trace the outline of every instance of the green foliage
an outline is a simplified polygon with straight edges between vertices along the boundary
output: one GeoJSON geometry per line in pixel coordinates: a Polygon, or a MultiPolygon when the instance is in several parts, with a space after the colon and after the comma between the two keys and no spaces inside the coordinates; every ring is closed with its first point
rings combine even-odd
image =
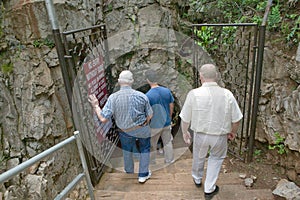
{"type": "Polygon", "coordinates": [[[273,29],[275,30],[279,28],[280,26],[280,22],[281,24],[282,19],[280,11],[280,6],[278,3],[277,5],[272,7],[271,10],[271,11],[268,17],[268,26],[269,30],[273,29]]]}
{"type": "Polygon", "coordinates": [[[261,162],[263,160],[261,158],[262,150],[258,149],[256,149],[253,154],[254,154],[255,159],[257,162],[261,162]]]}
{"type": "Polygon", "coordinates": [[[221,35],[222,39],[223,37],[222,44],[225,45],[229,45],[233,43],[234,41],[235,35],[237,28],[236,26],[226,26],[224,27],[223,27],[221,35]]]}
{"type": "Polygon", "coordinates": [[[279,149],[276,151],[281,155],[285,153],[286,153],[284,142],[286,140],[282,137],[280,135],[278,132],[274,132],[276,133],[274,134],[276,139],[274,145],[270,145],[267,147],[271,150],[275,149],[279,149]]]}
{"type": "Polygon", "coordinates": [[[8,74],[12,72],[13,70],[13,64],[11,63],[6,63],[2,65],[1,66],[1,70],[4,74],[8,74]]]}
{"type": "MultiPolygon", "coordinates": [[[[238,0],[234,1],[230,0],[222,0],[218,1],[212,0],[204,0],[200,1],[196,0],[189,0],[189,12],[184,13],[181,15],[191,20],[195,19],[193,16],[201,12],[202,19],[207,23],[256,23],[259,25],[261,24],[266,10],[267,1],[253,0],[238,0]]],[[[292,45],[296,46],[300,41],[300,15],[296,7],[288,7],[286,2],[277,0],[274,0],[272,4],[268,17],[267,29],[272,32],[279,32],[282,36],[277,42],[285,40],[288,46],[292,45]]],[[[199,24],[199,18],[194,22],[199,24]]],[[[206,41],[201,45],[210,43],[206,41]]],[[[205,36],[200,36],[203,38],[205,36]]]]}
{"type": "Polygon", "coordinates": [[[109,4],[107,8],[108,9],[108,13],[109,12],[113,10],[113,5],[111,4],[109,4]]]}
{"type": "Polygon", "coordinates": [[[53,41],[47,38],[43,39],[41,39],[35,40],[33,42],[33,46],[37,48],[41,48],[42,46],[46,46],[50,48],[53,48],[55,45],[53,41]]]}
{"type": "Polygon", "coordinates": [[[51,40],[47,38],[44,40],[44,45],[48,46],[49,48],[53,48],[55,45],[54,41],[51,40]]]}
{"type": "Polygon", "coordinates": [[[260,156],[262,151],[258,149],[257,148],[254,152],[254,155],[255,157],[260,156]]]}
{"type": "Polygon", "coordinates": [[[300,14],[292,14],[290,15],[286,15],[287,19],[288,19],[294,22],[294,23],[288,24],[290,23],[283,23],[281,29],[282,33],[287,36],[285,38],[287,42],[291,42],[295,44],[298,44],[300,41],[300,14]],[[290,25],[292,24],[292,26],[290,25]]]}
{"type": "Polygon", "coordinates": [[[259,16],[255,15],[253,18],[252,22],[257,24],[261,24],[263,20],[263,18],[259,16]]]}
{"type": "Polygon", "coordinates": [[[262,2],[258,2],[256,6],[256,10],[260,12],[264,12],[267,4],[267,1],[260,1],[262,2]]]}
{"type": "Polygon", "coordinates": [[[218,39],[214,37],[213,27],[203,26],[199,29],[201,30],[195,29],[194,32],[198,38],[197,43],[197,44],[207,50],[213,50],[217,48],[217,46],[212,44],[218,39]]]}

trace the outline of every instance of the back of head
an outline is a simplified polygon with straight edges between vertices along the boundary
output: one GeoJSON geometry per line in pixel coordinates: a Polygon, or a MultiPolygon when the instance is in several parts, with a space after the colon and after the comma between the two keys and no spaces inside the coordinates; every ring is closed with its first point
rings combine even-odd
{"type": "Polygon", "coordinates": [[[132,84],[134,82],[133,75],[129,70],[125,70],[123,71],[119,74],[119,78],[118,79],[119,84],[132,84]]]}
{"type": "Polygon", "coordinates": [[[217,80],[217,73],[216,66],[212,64],[206,64],[202,66],[201,67],[199,71],[200,76],[201,76],[205,79],[210,79],[217,80]]]}
{"type": "Polygon", "coordinates": [[[148,69],[145,73],[146,79],[152,83],[158,83],[158,77],[156,71],[155,71],[151,69],[149,71],[148,69]]]}

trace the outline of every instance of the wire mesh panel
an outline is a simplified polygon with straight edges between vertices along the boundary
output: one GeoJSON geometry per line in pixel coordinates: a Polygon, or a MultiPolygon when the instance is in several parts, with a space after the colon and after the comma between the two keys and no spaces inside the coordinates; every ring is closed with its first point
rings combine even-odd
{"type": "Polygon", "coordinates": [[[220,77],[219,84],[228,89],[233,93],[241,109],[244,116],[241,123],[236,139],[229,144],[229,152],[245,161],[248,149],[253,147],[249,147],[249,128],[253,96],[252,97],[253,89],[256,62],[257,24],[195,24],[193,27],[196,48],[194,52],[194,61],[196,68],[195,75],[196,79],[195,84],[196,88],[199,84],[198,75],[198,70],[204,63],[202,63],[200,51],[196,51],[199,47],[208,52],[214,61],[220,72],[220,77]]]}
{"type": "Polygon", "coordinates": [[[101,107],[103,106],[112,90],[113,86],[111,82],[111,71],[109,67],[108,60],[109,60],[107,51],[106,30],[104,25],[97,25],[89,28],[71,31],[63,33],[63,40],[65,48],[65,59],[67,64],[70,80],[73,84],[72,93],[73,93],[72,102],[72,112],[75,125],[80,132],[80,138],[86,150],[86,155],[93,184],[97,184],[103,172],[103,168],[107,162],[118,141],[118,137],[113,119],[107,123],[101,123],[95,114],[88,100],[88,95],[95,94],[99,101],[101,107]]]}

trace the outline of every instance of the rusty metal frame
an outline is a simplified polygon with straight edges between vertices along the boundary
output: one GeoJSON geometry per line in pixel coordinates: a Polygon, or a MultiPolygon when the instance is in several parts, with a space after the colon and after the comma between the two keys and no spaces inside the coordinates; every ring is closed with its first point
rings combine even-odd
{"type": "MultiPolygon", "coordinates": [[[[261,73],[262,67],[257,60],[261,57],[264,45],[260,43],[257,45],[265,36],[261,31],[261,27],[256,24],[252,23],[240,23],[236,24],[192,24],[193,33],[193,37],[197,43],[197,39],[196,30],[201,30],[201,27],[205,26],[208,27],[212,27],[215,29],[219,28],[222,32],[224,27],[236,27],[242,29],[242,35],[245,27],[249,27],[253,30],[247,35],[247,43],[244,44],[247,49],[247,55],[245,55],[245,61],[246,65],[244,71],[245,69],[244,80],[244,89],[243,93],[238,95],[244,96],[240,99],[244,99],[243,102],[239,102],[241,108],[244,116],[239,130],[238,139],[237,139],[229,144],[229,152],[240,159],[244,161],[251,160],[251,154],[253,154],[253,148],[254,146],[253,139],[255,136],[255,126],[252,124],[256,124],[257,116],[257,107],[259,96],[259,89],[258,83],[260,83],[261,76],[257,75],[261,73]],[[248,65],[251,63],[251,66],[248,65]]],[[[198,44],[195,44],[194,45],[194,50],[193,61],[195,65],[194,72],[194,86],[198,87],[199,82],[198,73],[199,64],[199,60],[196,48],[199,48],[198,44]]],[[[213,50],[209,52],[216,64],[221,63],[220,59],[224,59],[214,55],[219,50],[213,50]]],[[[238,43],[233,45],[238,46],[238,43]]],[[[227,82],[226,81],[223,77],[223,81],[227,82]]]]}
{"type": "Polygon", "coordinates": [[[96,185],[99,181],[103,173],[104,168],[118,142],[118,137],[114,123],[107,135],[106,141],[100,144],[97,143],[94,137],[95,131],[93,127],[93,123],[89,116],[92,116],[87,98],[87,94],[85,90],[81,85],[83,81],[79,78],[82,77],[82,64],[88,61],[98,55],[93,55],[93,47],[100,47],[103,54],[105,66],[105,74],[107,81],[108,92],[111,92],[113,87],[112,83],[111,72],[109,62],[108,45],[107,43],[106,28],[104,24],[86,28],[63,32],[61,35],[64,52],[63,56],[67,71],[68,79],[72,86],[72,103],[73,119],[76,127],[80,132],[82,141],[85,145],[84,150],[91,178],[93,185],[96,185]]]}

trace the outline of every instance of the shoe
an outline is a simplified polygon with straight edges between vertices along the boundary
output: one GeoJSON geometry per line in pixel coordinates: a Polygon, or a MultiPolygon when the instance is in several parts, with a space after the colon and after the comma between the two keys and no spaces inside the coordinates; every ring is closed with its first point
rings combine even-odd
{"type": "Polygon", "coordinates": [[[124,169],[123,168],[123,172],[127,174],[133,174],[135,172],[128,172],[124,169]]]}
{"type": "Polygon", "coordinates": [[[166,164],[171,164],[175,162],[175,159],[174,159],[170,161],[165,161],[166,164]]]}
{"type": "Polygon", "coordinates": [[[164,152],[162,148],[161,148],[158,150],[159,154],[163,154],[164,152]]]}
{"type": "Polygon", "coordinates": [[[219,191],[219,188],[216,184],[215,190],[213,192],[209,193],[205,193],[205,200],[211,200],[215,194],[216,195],[219,191]]]}
{"type": "Polygon", "coordinates": [[[201,182],[199,183],[198,184],[194,178],[193,179],[195,186],[199,188],[200,186],[201,188],[201,182]]]}
{"type": "Polygon", "coordinates": [[[139,183],[143,184],[144,183],[151,177],[151,173],[149,170],[148,175],[149,176],[143,177],[139,177],[138,179],[139,183]]]}

